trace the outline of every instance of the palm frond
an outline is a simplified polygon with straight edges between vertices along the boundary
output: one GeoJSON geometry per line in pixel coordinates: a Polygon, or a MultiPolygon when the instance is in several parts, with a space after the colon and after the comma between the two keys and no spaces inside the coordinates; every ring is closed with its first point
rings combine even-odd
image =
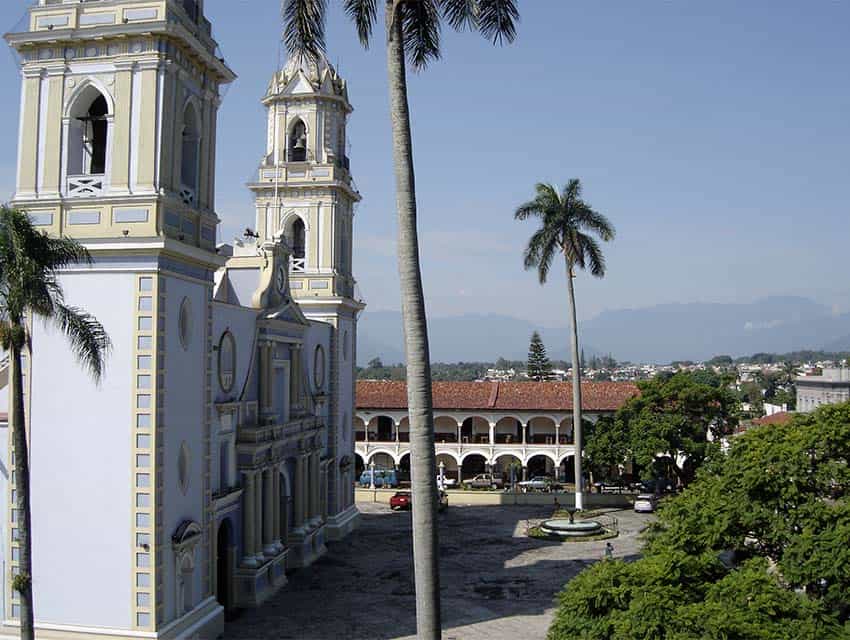
{"type": "Polygon", "coordinates": [[[519,13],[515,0],[479,0],[477,21],[479,30],[484,37],[496,44],[501,44],[505,41],[510,43],[516,39],[516,25],[519,20],[519,13]]]}
{"type": "Polygon", "coordinates": [[[77,308],[71,307],[62,304],[57,306],[53,319],[59,328],[69,339],[73,353],[79,362],[88,369],[93,378],[99,382],[104,374],[106,357],[111,350],[111,342],[103,326],[90,314],[77,308]]]}
{"type": "Polygon", "coordinates": [[[545,210],[538,200],[532,200],[521,205],[515,210],[514,217],[517,220],[525,220],[533,216],[541,216],[545,215],[545,210]]]}
{"type": "Polygon", "coordinates": [[[577,209],[577,217],[582,227],[594,232],[604,241],[609,241],[615,238],[616,231],[610,220],[603,214],[594,210],[583,201],[577,209]]]}
{"type": "Polygon", "coordinates": [[[582,254],[584,257],[584,262],[592,275],[598,278],[604,277],[606,270],[606,262],[600,246],[596,239],[586,234],[580,234],[581,237],[580,242],[582,246],[582,254]]]}
{"type": "Polygon", "coordinates": [[[406,55],[415,70],[422,70],[431,62],[440,58],[440,17],[438,8],[435,0],[419,0],[415,2],[405,2],[398,6],[399,15],[395,18],[402,21],[401,27],[406,55]]]}
{"type": "Polygon", "coordinates": [[[526,270],[537,269],[539,281],[542,284],[546,282],[552,261],[557,252],[558,246],[558,238],[557,233],[553,228],[544,225],[532,235],[524,252],[524,266],[526,270]]]}
{"type": "Polygon", "coordinates": [[[478,0],[440,0],[440,4],[444,18],[453,29],[460,30],[467,29],[478,30],[478,22],[479,4],[478,0]]]}
{"type": "Polygon", "coordinates": [[[355,24],[361,44],[368,49],[373,28],[377,18],[377,0],[345,0],[344,8],[348,16],[355,24]]]}
{"type": "Polygon", "coordinates": [[[292,55],[312,59],[320,57],[325,52],[325,28],[326,6],[327,0],[283,0],[283,7],[282,14],[284,25],[284,41],[288,51],[292,55]]]}
{"type": "Polygon", "coordinates": [[[44,234],[43,238],[45,258],[43,262],[47,268],[58,269],[71,265],[78,264],[92,264],[92,259],[90,253],[85,247],[73,238],[66,237],[52,238],[44,234]]]}

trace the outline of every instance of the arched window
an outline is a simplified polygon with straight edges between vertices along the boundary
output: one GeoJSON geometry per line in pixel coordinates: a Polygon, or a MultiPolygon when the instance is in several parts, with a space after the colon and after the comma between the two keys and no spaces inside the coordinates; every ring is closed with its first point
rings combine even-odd
{"type": "Polygon", "coordinates": [[[181,196],[186,204],[194,204],[197,192],[198,184],[200,145],[200,131],[196,111],[191,105],[187,105],[184,114],[184,123],[181,144],[182,153],[181,158],[181,196]]]}
{"type": "Polygon", "coordinates": [[[287,242],[292,250],[291,259],[291,270],[294,272],[304,272],[306,265],[306,228],[303,221],[300,217],[296,216],[289,222],[285,235],[287,242]]]}
{"type": "Polygon", "coordinates": [[[68,176],[93,175],[104,175],[106,171],[108,136],[108,123],[109,107],[106,99],[94,86],[89,86],[80,95],[70,113],[67,170],[68,176]]]}
{"type": "Polygon", "coordinates": [[[300,119],[296,119],[290,129],[290,133],[288,137],[287,152],[287,160],[291,162],[302,162],[307,160],[307,133],[305,123],[300,119]]]}

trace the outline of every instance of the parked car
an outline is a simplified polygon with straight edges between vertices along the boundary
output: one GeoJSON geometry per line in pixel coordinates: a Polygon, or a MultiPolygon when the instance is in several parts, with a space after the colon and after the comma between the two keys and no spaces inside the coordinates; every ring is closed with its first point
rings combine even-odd
{"type": "MultiPolygon", "coordinates": [[[[412,508],[412,493],[409,491],[399,491],[390,498],[389,505],[392,510],[404,510],[412,508]]],[[[438,511],[441,512],[445,511],[448,507],[448,495],[443,491],[439,491],[439,498],[438,511]]]]}
{"type": "MultiPolygon", "coordinates": [[[[442,478],[442,488],[453,488],[457,486],[457,480],[444,475],[442,478]]],[[[438,488],[441,484],[441,479],[439,475],[436,477],[438,488]]]]}
{"type": "Polygon", "coordinates": [[[390,498],[389,505],[392,510],[396,510],[409,509],[412,505],[412,494],[408,491],[401,491],[396,493],[390,498]]]}
{"type": "MultiPolygon", "coordinates": [[[[399,480],[397,472],[393,470],[374,469],[374,484],[376,488],[395,488],[399,486],[399,480]]],[[[359,479],[359,483],[361,487],[372,487],[372,470],[367,468],[361,475],[359,479]]]]}
{"type": "Polygon", "coordinates": [[[635,512],[644,513],[651,513],[655,511],[657,506],[657,497],[653,494],[640,494],[635,498],[634,509],[635,512]]]}
{"type": "Polygon", "coordinates": [[[551,491],[557,487],[556,483],[549,476],[536,476],[528,480],[519,482],[517,485],[522,491],[551,491]]]}
{"type": "Polygon", "coordinates": [[[473,479],[463,481],[463,486],[470,488],[486,488],[499,489],[504,485],[503,480],[499,477],[489,474],[479,474],[472,478],[473,479]]]}

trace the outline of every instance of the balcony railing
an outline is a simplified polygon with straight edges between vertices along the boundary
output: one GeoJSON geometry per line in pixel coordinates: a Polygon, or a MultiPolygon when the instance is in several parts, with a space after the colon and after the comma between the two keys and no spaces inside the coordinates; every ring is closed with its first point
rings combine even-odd
{"type": "Polygon", "coordinates": [[[304,273],[306,270],[306,258],[299,258],[291,257],[290,268],[291,272],[296,273],[304,273]]]}
{"type": "Polygon", "coordinates": [[[105,176],[101,174],[95,174],[91,175],[82,175],[68,176],[67,181],[67,193],[68,197],[94,197],[102,194],[104,190],[105,180],[105,176]]]}

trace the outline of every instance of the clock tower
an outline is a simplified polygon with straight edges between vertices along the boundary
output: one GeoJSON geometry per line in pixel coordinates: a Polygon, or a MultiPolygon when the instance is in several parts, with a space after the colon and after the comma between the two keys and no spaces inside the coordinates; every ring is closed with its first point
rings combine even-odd
{"type": "MultiPolygon", "coordinates": [[[[330,500],[342,511],[353,514],[353,428],[357,317],[366,306],[356,293],[352,265],[353,226],[355,206],[361,199],[351,175],[347,152],[346,125],[353,108],[349,102],[346,82],[324,58],[314,61],[293,56],[272,78],[262,102],[267,109],[267,139],[256,180],[248,186],[254,194],[258,243],[283,240],[291,252],[288,269],[289,289],[308,320],[324,321],[333,327],[329,373],[331,405],[329,411],[330,466],[338,471],[329,475],[330,500]]],[[[346,516],[336,521],[332,517],[327,527],[329,539],[343,536],[354,524],[346,516]]]]}

